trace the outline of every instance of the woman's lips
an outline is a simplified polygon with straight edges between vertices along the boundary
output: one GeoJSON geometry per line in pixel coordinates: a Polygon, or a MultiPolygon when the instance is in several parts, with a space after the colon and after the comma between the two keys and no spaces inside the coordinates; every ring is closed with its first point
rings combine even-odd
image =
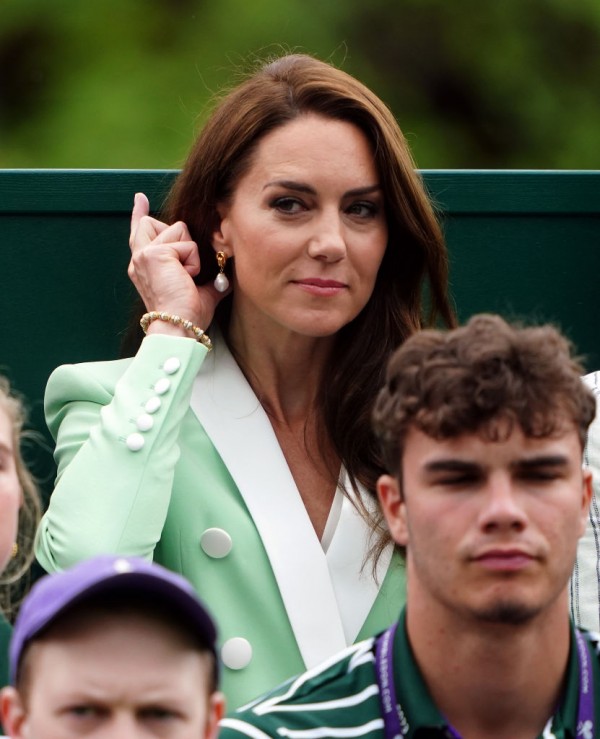
{"type": "Polygon", "coordinates": [[[295,280],[292,282],[304,290],[314,295],[325,296],[332,296],[338,294],[347,288],[346,284],[335,280],[316,278],[303,278],[305,279],[295,280]]]}

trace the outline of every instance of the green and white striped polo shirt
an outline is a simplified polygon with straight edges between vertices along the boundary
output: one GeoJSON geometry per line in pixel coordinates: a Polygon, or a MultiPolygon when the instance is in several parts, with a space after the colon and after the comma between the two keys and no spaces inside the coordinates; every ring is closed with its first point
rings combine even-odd
{"type": "MultiPolygon", "coordinates": [[[[243,736],[258,739],[269,737],[284,737],[288,739],[306,739],[349,738],[380,739],[384,736],[375,668],[375,639],[369,639],[352,646],[315,668],[288,681],[268,694],[241,708],[222,721],[220,737],[226,739],[243,736]]],[[[408,739],[440,739],[448,736],[447,723],[434,704],[416,664],[407,638],[403,611],[394,641],[394,675],[399,716],[404,734],[408,739]]],[[[578,684],[579,676],[576,649],[571,647],[565,691],[559,708],[539,739],[595,738],[577,732],[578,684]]],[[[600,727],[600,676],[599,635],[582,632],[590,643],[593,660],[592,668],[596,699],[596,726],[600,727]]]]}

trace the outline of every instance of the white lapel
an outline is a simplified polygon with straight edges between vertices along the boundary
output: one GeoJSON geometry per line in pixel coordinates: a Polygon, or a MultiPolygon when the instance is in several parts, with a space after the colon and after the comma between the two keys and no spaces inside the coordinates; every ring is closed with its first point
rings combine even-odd
{"type": "MultiPolygon", "coordinates": [[[[370,543],[370,530],[354,504],[356,497],[344,469],[340,478],[348,495],[337,494],[342,496],[342,506],[339,520],[326,554],[329,569],[343,623],[347,645],[354,643],[373,605],[392,558],[393,546],[389,544],[379,558],[376,569],[376,580],[373,576],[371,562],[364,559],[370,543]]],[[[360,488],[361,497],[370,512],[377,505],[364,488],[360,488]]]]}
{"type": "Polygon", "coordinates": [[[346,646],[344,630],[325,555],[313,528],[286,461],[267,416],[222,339],[217,337],[213,350],[206,358],[195,382],[191,403],[192,408],[217,450],[239,489],[260,535],[271,564],[299,648],[308,669],[346,646]]]}

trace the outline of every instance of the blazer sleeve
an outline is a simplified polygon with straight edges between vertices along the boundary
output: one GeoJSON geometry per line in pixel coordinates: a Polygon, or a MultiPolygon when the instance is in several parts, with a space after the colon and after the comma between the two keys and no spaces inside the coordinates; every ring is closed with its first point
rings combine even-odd
{"type": "Polygon", "coordinates": [[[87,557],[102,553],[121,553],[151,559],[163,528],[170,500],[175,467],[179,457],[178,436],[183,419],[188,410],[194,380],[208,350],[193,339],[155,335],[145,338],[135,359],[63,366],[54,371],[48,382],[45,400],[46,421],[56,443],[55,458],[58,469],[56,484],[36,535],[36,557],[47,571],[63,569],[87,557]]]}

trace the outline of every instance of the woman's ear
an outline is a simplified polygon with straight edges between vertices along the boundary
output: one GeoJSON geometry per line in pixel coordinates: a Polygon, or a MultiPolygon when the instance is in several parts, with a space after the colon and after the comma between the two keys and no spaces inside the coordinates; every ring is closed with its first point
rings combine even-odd
{"type": "Polygon", "coordinates": [[[215,225],[212,234],[211,244],[216,251],[224,251],[227,257],[232,256],[231,246],[228,241],[229,223],[228,214],[229,208],[222,203],[217,205],[215,220],[215,225]]]}

